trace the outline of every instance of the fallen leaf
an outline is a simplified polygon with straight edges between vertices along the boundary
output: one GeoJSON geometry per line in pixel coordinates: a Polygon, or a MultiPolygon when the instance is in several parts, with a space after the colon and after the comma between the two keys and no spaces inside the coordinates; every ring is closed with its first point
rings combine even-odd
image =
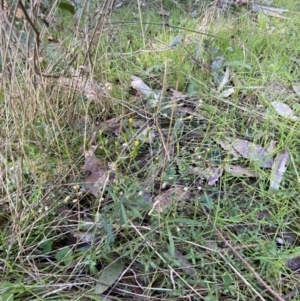
{"type": "Polygon", "coordinates": [[[258,4],[253,4],[252,9],[255,12],[262,11],[264,15],[266,15],[280,17],[282,13],[289,12],[289,10],[285,9],[277,8],[269,6],[265,6],[258,4]]]}
{"type": "Polygon", "coordinates": [[[277,141],[275,141],[271,139],[271,140],[269,144],[266,148],[266,151],[269,153],[273,152],[275,149],[277,141]]]}
{"type": "Polygon", "coordinates": [[[185,99],[187,96],[181,92],[173,89],[171,87],[172,96],[172,100],[176,100],[174,101],[185,99]]]}
{"type": "Polygon", "coordinates": [[[260,167],[269,168],[271,168],[273,163],[273,159],[268,156],[269,154],[262,146],[258,145],[246,140],[241,139],[237,139],[230,137],[226,137],[225,139],[229,142],[231,143],[232,148],[242,156],[245,158],[258,163],[260,167]]]}
{"type": "Polygon", "coordinates": [[[292,258],[291,258],[286,261],[286,263],[287,267],[291,269],[292,271],[296,271],[300,269],[300,256],[292,258]]]}
{"type": "Polygon", "coordinates": [[[241,176],[254,177],[258,177],[258,175],[254,172],[250,170],[247,168],[239,166],[231,165],[225,170],[229,173],[234,176],[241,176]]]}
{"type": "Polygon", "coordinates": [[[227,141],[226,140],[214,139],[224,150],[229,151],[232,155],[236,157],[240,157],[240,154],[232,147],[231,143],[230,143],[227,141]]]}
{"type": "Polygon", "coordinates": [[[95,237],[95,233],[93,232],[85,231],[87,232],[73,231],[71,233],[76,239],[78,244],[79,243],[84,243],[90,245],[94,244],[95,240],[96,241],[95,237]]]}
{"type": "Polygon", "coordinates": [[[211,69],[214,70],[220,70],[223,66],[224,61],[224,57],[216,57],[212,63],[211,65],[211,69]]]}
{"type": "Polygon", "coordinates": [[[220,83],[218,87],[217,92],[220,93],[225,86],[229,81],[230,71],[229,67],[227,65],[226,70],[223,77],[222,76],[222,81],[220,83]]]}
{"type": "Polygon", "coordinates": [[[295,121],[299,118],[296,116],[294,116],[294,112],[293,111],[288,105],[283,103],[279,101],[273,101],[275,102],[271,102],[271,104],[275,110],[277,114],[281,116],[291,120],[295,121]]]}
{"type": "Polygon", "coordinates": [[[101,95],[105,95],[109,96],[109,93],[101,85],[91,78],[88,78],[84,76],[76,74],[71,78],[61,76],[58,80],[58,82],[63,86],[70,88],[70,87],[75,90],[82,93],[89,99],[100,102],[100,97],[101,95]]]}
{"type": "Polygon", "coordinates": [[[170,11],[165,10],[163,7],[160,7],[160,8],[157,13],[160,15],[165,16],[169,16],[170,15],[170,11]]]}
{"type": "Polygon", "coordinates": [[[115,1],[115,3],[113,7],[114,10],[121,8],[124,3],[124,1],[115,1]]]}
{"type": "Polygon", "coordinates": [[[284,174],[287,168],[287,167],[289,160],[289,154],[288,150],[285,150],[277,155],[274,161],[272,168],[271,178],[270,185],[270,190],[278,190],[284,174]]]}
{"type": "Polygon", "coordinates": [[[85,151],[84,156],[85,154],[85,159],[84,170],[87,175],[84,180],[84,184],[83,185],[86,191],[92,194],[96,197],[100,196],[99,195],[99,190],[104,187],[113,183],[114,175],[109,169],[106,163],[95,156],[93,150],[89,151],[85,151]]]}
{"type": "Polygon", "coordinates": [[[294,92],[299,96],[300,96],[300,86],[293,85],[294,92]]]}
{"type": "Polygon", "coordinates": [[[235,92],[235,88],[234,87],[230,87],[232,88],[229,88],[223,91],[220,95],[220,97],[225,98],[226,98],[230,96],[235,92]]]}
{"type": "Polygon", "coordinates": [[[293,245],[296,241],[297,240],[297,236],[294,232],[290,231],[288,232],[279,233],[276,238],[276,243],[282,246],[289,246],[293,245]]]}
{"type": "Polygon", "coordinates": [[[205,168],[200,167],[196,167],[190,166],[185,172],[186,174],[190,174],[197,175],[197,177],[202,178],[204,178],[208,180],[208,185],[211,186],[215,184],[223,174],[223,168],[221,167],[216,167],[212,166],[205,168]]]}
{"type": "Polygon", "coordinates": [[[161,193],[154,198],[153,202],[154,202],[152,210],[149,213],[150,216],[152,214],[150,213],[154,210],[161,212],[171,205],[174,200],[177,200],[186,201],[190,198],[191,194],[182,187],[180,186],[176,186],[171,188],[166,191],[161,193]]]}
{"type": "Polygon", "coordinates": [[[272,216],[268,210],[266,209],[263,210],[258,212],[257,215],[257,219],[260,220],[271,220],[272,216]]]}
{"type": "Polygon", "coordinates": [[[181,252],[176,249],[175,248],[174,256],[178,262],[179,262],[181,267],[184,272],[195,280],[197,279],[197,274],[196,270],[191,266],[193,266],[185,257],[181,252]]]}
{"type": "Polygon", "coordinates": [[[183,37],[181,34],[180,36],[176,36],[169,44],[169,46],[170,48],[175,47],[179,44],[183,37]]]}
{"type": "Polygon", "coordinates": [[[148,97],[152,95],[155,95],[154,91],[147,85],[143,82],[143,80],[136,76],[131,76],[131,87],[141,93],[145,96],[148,97]]]}
{"type": "Polygon", "coordinates": [[[97,294],[101,294],[103,293],[112,285],[118,280],[124,269],[124,264],[121,258],[119,258],[104,269],[98,279],[95,289],[95,293],[97,294]]]}
{"type": "Polygon", "coordinates": [[[199,15],[199,11],[196,9],[192,11],[191,11],[189,15],[191,16],[189,17],[195,18],[199,15]]]}
{"type": "Polygon", "coordinates": [[[155,138],[157,137],[157,135],[155,131],[150,127],[146,127],[145,129],[141,131],[142,132],[138,135],[138,139],[143,142],[149,143],[153,143],[155,138]]]}
{"type": "Polygon", "coordinates": [[[220,167],[216,168],[215,167],[211,167],[210,166],[209,171],[211,175],[208,179],[208,185],[211,186],[215,184],[216,184],[216,183],[222,175],[224,170],[224,169],[220,167]]]}

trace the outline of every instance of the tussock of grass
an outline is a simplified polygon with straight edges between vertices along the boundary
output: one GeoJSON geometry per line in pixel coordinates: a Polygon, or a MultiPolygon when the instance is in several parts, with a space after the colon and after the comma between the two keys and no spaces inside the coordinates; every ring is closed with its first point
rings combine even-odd
{"type": "MultiPolygon", "coordinates": [[[[288,13],[288,19],[267,16],[262,13],[251,14],[247,8],[239,7],[231,8],[224,14],[208,3],[195,3],[200,13],[195,19],[188,16],[186,4],[173,1],[163,3],[165,9],[170,11],[170,17],[157,15],[162,2],[145,2],[145,7],[138,3],[124,3],[120,9],[107,14],[96,47],[91,40],[92,35],[85,32],[95,26],[94,13],[100,4],[92,3],[84,7],[84,14],[76,23],[69,12],[53,7],[57,22],[50,26],[46,35],[41,20],[37,19],[37,28],[42,34],[38,56],[34,58],[31,26],[23,18],[12,21],[15,31],[9,32],[10,26],[2,26],[4,42],[1,49],[0,172],[0,240],[1,294],[5,300],[125,300],[132,298],[138,300],[272,300],[274,293],[282,296],[299,287],[298,274],[287,267],[287,260],[298,257],[299,210],[297,202],[299,186],[300,142],[299,121],[293,122],[276,115],[269,103],[274,100],[286,102],[299,117],[299,97],[292,90],[292,84],[299,85],[299,21],[296,13],[288,13]],[[235,159],[215,142],[228,136],[237,137],[266,147],[272,139],[277,142],[274,154],[288,148],[291,159],[279,192],[269,191],[270,171],[244,159],[235,159]],[[86,193],[83,187],[85,177],[83,151],[93,136],[96,156],[113,167],[115,182],[100,192],[98,197],[86,193]],[[235,177],[225,172],[215,185],[209,186],[202,171],[212,166],[224,166],[229,163],[249,167],[258,174],[257,178],[235,177]],[[123,258],[124,272],[115,283],[100,296],[94,290],[99,274],[117,258],[123,258]],[[214,70],[208,70],[222,56],[230,71],[230,85],[235,86],[235,91],[228,99],[219,95],[214,70]],[[165,210],[157,212],[151,199],[173,187],[189,193],[187,198],[170,195],[165,210]],[[160,96],[152,102],[130,87],[131,75],[138,76],[160,96]],[[87,82],[91,78],[100,85],[96,98],[87,97],[86,91],[73,83],[79,70],[87,82]],[[183,93],[186,97],[175,104],[172,89],[183,93]],[[277,238],[295,237],[290,244],[280,245],[277,238]],[[230,250],[226,242],[251,266],[252,270],[230,250]],[[182,41],[175,47],[167,46],[179,35],[182,41]],[[23,36],[18,43],[15,34],[23,30],[23,36]],[[261,280],[265,281],[270,290],[266,290],[261,280]],[[51,35],[56,42],[47,39],[51,35]]],[[[297,11],[296,1],[274,1],[273,5],[297,11]]],[[[49,13],[50,5],[44,12],[49,13]]]]}

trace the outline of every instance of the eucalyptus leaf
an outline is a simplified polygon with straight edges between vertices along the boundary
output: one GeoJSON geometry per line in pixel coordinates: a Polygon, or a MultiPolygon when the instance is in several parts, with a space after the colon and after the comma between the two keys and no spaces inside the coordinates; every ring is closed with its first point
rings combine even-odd
{"type": "Polygon", "coordinates": [[[278,115],[282,116],[283,117],[294,121],[298,120],[298,117],[294,115],[294,113],[292,109],[286,104],[280,101],[272,101],[271,104],[278,115]]]}
{"type": "Polygon", "coordinates": [[[170,48],[175,47],[179,44],[183,37],[181,34],[180,36],[176,36],[169,44],[169,46],[170,48]]]}
{"type": "Polygon", "coordinates": [[[211,66],[212,70],[219,70],[223,67],[224,59],[223,57],[218,57],[212,62],[211,66]]]}
{"type": "MultiPolygon", "coordinates": [[[[273,163],[273,159],[272,158],[269,154],[263,147],[259,145],[243,139],[238,139],[231,137],[226,137],[226,139],[230,144],[234,155],[236,152],[245,158],[258,163],[260,167],[269,168],[271,168],[273,163]]],[[[223,147],[222,143],[221,146],[223,147]]]]}
{"type": "Polygon", "coordinates": [[[299,97],[300,95],[300,86],[294,85],[293,86],[294,91],[299,97]]]}
{"type": "Polygon", "coordinates": [[[131,76],[131,87],[144,95],[144,96],[149,97],[155,94],[153,90],[147,85],[143,82],[143,80],[136,76],[131,76]]]}
{"type": "Polygon", "coordinates": [[[229,87],[231,88],[228,88],[222,91],[222,94],[221,92],[220,97],[225,98],[229,97],[230,96],[235,92],[235,88],[233,87],[229,87]]]}
{"type": "Polygon", "coordinates": [[[288,150],[285,150],[277,155],[274,161],[272,168],[272,177],[270,183],[270,190],[275,190],[275,191],[279,189],[279,186],[283,178],[283,176],[287,168],[287,164],[288,166],[290,156],[288,150]]]}
{"type": "Polygon", "coordinates": [[[217,183],[217,182],[222,175],[224,170],[222,170],[224,169],[220,167],[218,168],[210,167],[209,169],[210,173],[210,177],[208,179],[208,185],[211,186],[217,183]]]}
{"type": "Polygon", "coordinates": [[[232,175],[234,176],[241,177],[247,176],[248,177],[258,177],[258,174],[254,172],[248,168],[247,168],[240,166],[231,165],[227,167],[226,171],[232,175]]]}

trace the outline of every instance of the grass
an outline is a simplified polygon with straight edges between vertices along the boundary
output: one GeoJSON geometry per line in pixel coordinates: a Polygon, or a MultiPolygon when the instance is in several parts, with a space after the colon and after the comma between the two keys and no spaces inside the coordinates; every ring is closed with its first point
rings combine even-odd
{"type": "Polygon", "coordinates": [[[32,28],[24,19],[14,19],[14,28],[2,25],[6,43],[1,47],[1,141],[0,164],[1,185],[0,196],[0,236],[1,300],[160,300],[273,300],[298,299],[299,209],[298,201],[299,187],[300,142],[299,121],[294,122],[276,115],[269,102],[276,100],[286,102],[299,117],[299,97],[294,93],[292,85],[299,85],[299,20],[296,1],[273,1],[274,7],[287,8],[292,12],[283,15],[288,19],[267,16],[262,13],[253,14],[245,7],[230,7],[224,15],[214,6],[195,3],[200,13],[196,18],[189,17],[186,4],[168,0],[162,6],[171,13],[169,17],[158,15],[161,1],[124,3],[122,7],[107,16],[96,46],[85,30],[95,27],[94,13],[99,5],[92,2],[84,8],[82,18],[76,23],[68,11],[54,7],[55,21],[46,32],[40,19],[35,24],[42,33],[39,52],[35,57],[29,45],[34,44],[32,28]],[[274,155],[287,148],[290,154],[290,161],[279,190],[275,192],[269,190],[271,169],[261,168],[257,162],[233,156],[216,142],[229,136],[244,139],[267,147],[271,140],[276,140],[274,155]],[[90,190],[86,183],[87,161],[92,166],[111,163],[114,183],[102,182],[103,189],[90,190]],[[256,178],[235,176],[225,171],[215,185],[207,185],[213,168],[224,167],[229,164],[247,167],[258,174],[256,178]],[[147,98],[129,86],[133,75],[142,79],[159,97],[147,98]],[[96,92],[97,97],[89,97],[83,80],[72,84],[76,70],[80,70],[86,79],[92,79],[101,85],[96,92]],[[235,92],[228,97],[221,96],[226,87],[217,91],[228,66],[231,86],[235,92]],[[95,154],[100,161],[91,161],[84,150],[96,147],[95,154]],[[175,101],[171,89],[183,93],[186,98],[175,101]],[[110,266],[112,280],[102,280],[110,266]],[[176,47],[169,47],[170,43],[180,36],[181,40],[176,47]],[[23,40],[17,40],[15,33],[23,32],[23,40]],[[223,67],[218,69],[219,57],[223,57],[223,67]],[[36,62],[35,73],[32,67],[35,58],[36,62]],[[296,268],[290,269],[292,261],[296,268]]]}

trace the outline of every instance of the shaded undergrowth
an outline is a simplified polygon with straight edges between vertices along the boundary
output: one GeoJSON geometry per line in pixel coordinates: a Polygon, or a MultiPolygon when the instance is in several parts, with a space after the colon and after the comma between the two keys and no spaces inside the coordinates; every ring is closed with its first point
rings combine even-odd
{"type": "MultiPolygon", "coordinates": [[[[32,47],[37,45],[32,27],[25,18],[14,20],[12,11],[2,29],[5,39],[1,52],[1,152],[0,156],[1,188],[1,289],[4,300],[126,300],[131,297],[140,300],[273,300],[272,291],[283,297],[299,287],[298,262],[299,244],[298,237],[299,143],[299,123],[277,115],[270,104],[274,99],[286,103],[299,115],[299,97],[291,87],[299,82],[299,21],[296,13],[288,13],[288,19],[269,16],[262,12],[251,13],[247,6],[230,7],[224,12],[216,5],[197,3],[189,8],[174,1],[162,4],[158,1],[151,3],[125,3],[116,11],[103,10],[103,15],[92,18],[103,3],[75,6],[75,17],[66,7],[42,8],[50,27],[32,10],[31,18],[40,34],[39,48],[35,53],[32,47]],[[218,142],[226,137],[244,139],[267,148],[271,141],[276,141],[273,156],[286,148],[291,158],[278,192],[270,191],[271,171],[250,160],[235,157],[218,142]],[[115,261],[122,266],[122,273],[105,289],[97,287],[101,273],[115,261]],[[105,166],[104,173],[113,174],[113,181],[108,175],[95,190],[97,180],[86,181],[96,163],[105,166]],[[256,177],[231,174],[226,168],[232,164],[247,168],[256,173],[256,177]],[[152,91],[148,98],[142,89],[134,89],[131,76],[138,76],[152,91]],[[95,149],[95,154],[101,163],[94,161],[87,167],[86,149],[95,149]],[[252,270],[231,251],[229,245],[252,266],[252,270]],[[210,179],[222,168],[223,174],[211,184],[210,179]],[[253,274],[253,270],[265,281],[271,292],[253,274]],[[104,25],[93,32],[98,20],[104,25]],[[199,14],[193,18],[189,14],[196,9],[199,14]]],[[[296,11],[292,1],[277,2],[273,5],[296,11]]]]}

